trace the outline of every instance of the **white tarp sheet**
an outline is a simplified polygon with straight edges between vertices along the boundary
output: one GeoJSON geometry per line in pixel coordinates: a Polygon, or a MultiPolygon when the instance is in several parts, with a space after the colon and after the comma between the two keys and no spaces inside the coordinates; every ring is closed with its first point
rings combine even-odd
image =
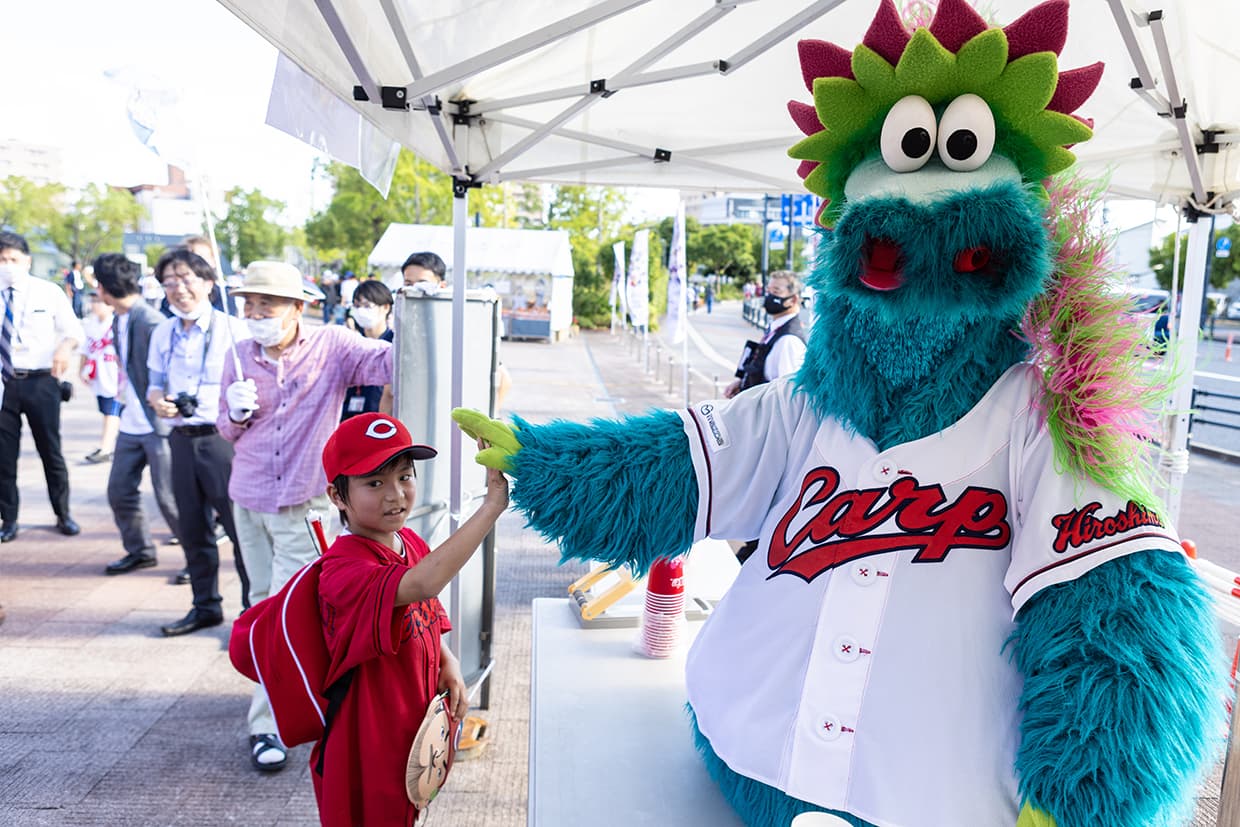
{"type": "MultiPolygon", "coordinates": [[[[446,171],[484,173],[485,178],[708,189],[797,190],[801,187],[785,150],[800,137],[784,109],[788,99],[808,100],[796,56],[796,39],[818,37],[850,48],[859,42],[878,5],[876,0],[755,0],[743,3],[707,0],[527,0],[516,6],[502,0],[220,0],[224,4],[385,133],[446,171]],[[445,106],[439,120],[456,147],[449,153],[426,111],[390,111],[351,99],[362,66],[371,85],[405,86],[416,80],[387,12],[394,18],[422,78],[444,78],[430,90],[445,106]],[[730,72],[622,88],[610,97],[583,98],[590,81],[602,79],[614,86],[641,57],[693,20],[719,18],[677,48],[627,75],[651,78],[662,72],[719,60],[732,60],[730,72]],[[492,66],[487,54],[529,34],[540,43],[551,35],[546,31],[591,8],[626,9],[601,22],[492,66]],[[532,130],[574,106],[581,107],[556,127],[559,132],[512,159],[502,157],[532,130]],[[745,49],[795,15],[830,8],[804,25],[794,24],[765,51],[747,61],[745,49]],[[355,49],[352,67],[319,9],[327,8],[355,49]],[[468,99],[480,117],[467,127],[453,122],[451,101],[468,99]],[[522,96],[570,87],[573,93],[552,101],[522,104],[522,96]],[[671,151],[669,162],[652,161],[656,148],[671,151]]],[[[1111,170],[1114,191],[1176,204],[1190,190],[1173,127],[1128,87],[1135,70],[1107,0],[1075,0],[1061,67],[1072,68],[1102,59],[1108,67],[1100,88],[1080,113],[1095,120],[1097,137],[1079,149],[1081,163],[1090,173],[1111,170]]],[[[1188,119],[1201,128],[1240,132],[1240,98],[1232,87],[1240,72],[1240,4],[1232,0],[1170,0],[1148,7],[1139,0],[1113,0],[1141,13],[1162,8],[1180,98],[1188,99],[1188,119]]],[[[1240,192],[1240,149],[1202,155],[1207,189],[1219,194],[1240,192]]],[[[980,5],[1003,25],[1033,6],[1033,0],[991,0],[980,5]]],[[[1155,77],[1162,78],[1150,28],[1134,29],[1155,77]]]]}

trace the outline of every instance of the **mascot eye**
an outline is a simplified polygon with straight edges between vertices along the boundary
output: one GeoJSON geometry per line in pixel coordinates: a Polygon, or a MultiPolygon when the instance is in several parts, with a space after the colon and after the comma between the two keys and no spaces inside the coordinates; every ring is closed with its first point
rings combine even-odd
{"type": "Polygon", "coordinates": [[[912,172],[921,168],[929,158],[935,146],[936,122],[933,109],[925,99],[919,96],[907,96],[896,103],[887,114],[881,131],[880,146],[883,160],[892,171],[899,173],[912,172]]]}
{"type": "Polygon", "coordinates": [[[995,137],[994,118],[987,103],[977,95],[967,94],[954,99],[946,108],[939,122],[938,137],[939,156],[944,165],[955,171],[972,171],[983,165],[989,158],[994,147],[995,137]]]}

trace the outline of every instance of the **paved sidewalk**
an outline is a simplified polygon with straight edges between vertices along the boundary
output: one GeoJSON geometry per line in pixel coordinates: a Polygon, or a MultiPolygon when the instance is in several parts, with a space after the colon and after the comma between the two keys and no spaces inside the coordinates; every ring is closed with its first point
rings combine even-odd
{"type": "MultiPolygon", "coordinates": [[[[228,625],[172,640],[160,637],[157,626],[181,616],[189,607],[188,587],[171,585],[168,578],[184,563],[178,546],[160,546],[160,566],[119,577],[103,577],[102,567],[121,553],[104,494],[108,467],[74,463],[94,448],[99,422],[92,401],[80,396],[65,408],[65,451],[72,466],[73,508],[84,534],[74,539],[56,535],[37,457],[27,436],[21,457],[22,531],[17,541],[0,547],[0,601],[9,612],[0,632],[0,825],[315,825],[317,820],[304,746],[293,751],[286,771],[260,776],[249,766],[244,718],[252,685],[232,670],[226,652],[228,625]]],[[[530,631],[530,600],[540,596],[560,597],[581,567],[557,568],[558,555],[510,512],[499,523],[494,684],[487,717],[492,741],[481,760],[457,764],[449,786],[428,812],[430,827],[519,827],[526,823],[530,631]]],[[[621,336],[591,332],[559,344],[503,343],[503,356],[514,380],[507,407],[536,423],[558,417],[583,419],[679,404],[680,391],[668,396],[666,366],[657,381],[644,371],[636,349],[621,336]]],[[[1186,521],[1203,550],[1235,541],[1224,534],[1236,509],[1235,470],[1206,469],[1199,486],[1186,494],[1186,521]]],[[[228,620],[239,610],[239,585],[224,543],[221,585],[228,620]]],[[[1200,827],[1213,827],[1214,802],[1203,799],[1200,827]]],[[[694,397],[709,395],[708,382],[699,380],[694,397]]]]}

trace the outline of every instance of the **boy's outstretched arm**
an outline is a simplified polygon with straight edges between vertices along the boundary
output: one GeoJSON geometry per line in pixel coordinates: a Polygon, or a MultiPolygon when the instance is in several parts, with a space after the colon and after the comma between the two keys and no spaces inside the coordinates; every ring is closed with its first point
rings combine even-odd
{"type": "Polygon", "coordinates": [[[508,505],[508,483],[503,473],[495,469],[488,469],[486,495],[480,508],[448,538],[402,576],[396,595],[396,605],[404,605],[437,596],[472,556],[508,505]]]}
{"type": "Polygon", "coordinates": [[[534,426],[517,417],[513,427],[473,411],[458,409],[452,415],[466,433],[487,440],[493,447],[477,456],[480,464],[507,469],[516,478],[512,501],[544,537],[560,544],[563,559],[599,560],[615,565],[628,565],[640,576],[655,559],[684,553],[692,543],[698,504],[698,487],[682,419],[673,411],[657,410],[617,421],[597,419],[588,424],[559,421],[534,426]]]}

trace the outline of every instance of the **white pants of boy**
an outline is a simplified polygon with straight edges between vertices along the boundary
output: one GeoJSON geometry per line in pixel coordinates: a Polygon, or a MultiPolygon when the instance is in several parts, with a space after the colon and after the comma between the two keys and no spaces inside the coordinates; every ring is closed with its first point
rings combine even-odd
{"type": "MultiPolygon", "coordinates": [[[[235,524],[243,560],[249,579],[249,599],[252,606],[282,588],[294,574],[316,557],[317,553],[305,521],[307,510],[316,509],[323,513],[324,534],[330,539],[331,516],[336,512],[325,494],[298,505],[281,508],[278,513],[272,514],[252,510],[234,503],[233,508],[235,524]]],[[[250,734],[276,733],[277,729],[262,685],[255,688],[248,716],[250,734]]]]}

